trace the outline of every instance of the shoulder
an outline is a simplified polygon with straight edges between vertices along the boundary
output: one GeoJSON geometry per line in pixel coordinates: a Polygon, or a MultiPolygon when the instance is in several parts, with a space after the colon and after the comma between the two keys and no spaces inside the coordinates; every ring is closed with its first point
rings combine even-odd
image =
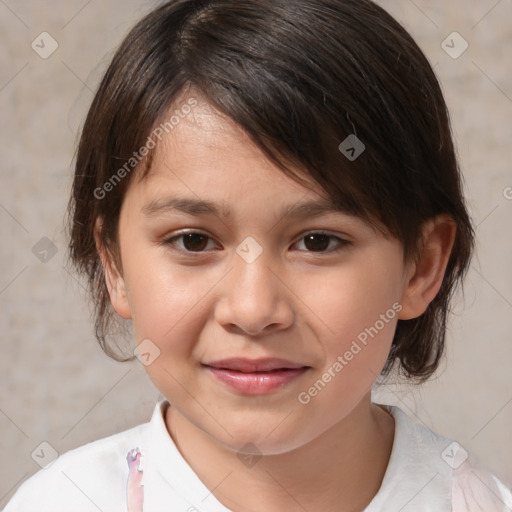
{"type": "Polygon", "coordinates": [[[53,512],[68,511],[71,503],[75,512],[122,509],[125,503],[126,481],[128,474],[128,468],[126,457],[129,450],[137,446],[150,424],[145,423],[119,433],[86,444],[62,454],[47,467],[39,471],[23,482],[5,508],[3,512],[24,512],[30,510],[38,510],[38,512],[53,512]]]}
{"type": "Polygon", "coordinates": [[[512,497],[509,489],[495,476],[484,468],[474,456],[458,443],[413,420],[402,410],[396,406],[382,405],[395,419],[395,436],[391,455],[381,487],[367,511],[388,510],[400,509],[404,512],[411,510],[417,512],[431,510],[453,512],[472,512],[478,510],[489,512],[502,512],[512,510],[512,497]]]}
{"type": "Polygon", "coordinates": [[[452,500],[453,512],[471,512],[474,510],[484,510],[490,512],[509,512],[512,508],[512,492],[493,474],[484,467],[473,455],[469,454],[462,448],[463,454],[459,459],[462,463],[454,469],[452,485],[452,500]]]}

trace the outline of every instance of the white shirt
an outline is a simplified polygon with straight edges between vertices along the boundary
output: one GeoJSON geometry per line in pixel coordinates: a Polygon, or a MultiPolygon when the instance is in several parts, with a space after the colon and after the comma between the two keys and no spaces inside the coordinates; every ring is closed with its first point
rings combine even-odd
{"type": "MultiPolygon", "coordinates": [[[[142,453],[141,463],[144,500],[144,512],[232,512],[217,500],[201,481],[179,452],[167,430],[164,419],[168,401],[162,399],[156,405],[150,421],[120,433],[87,444],[64,453],[48,466],[27,479],[19,488],[3,512],[127,512],[126,492],[128,473],[127,453],[138,446],[142,453]]],[[[512,493],[491,473],[477,466],[460,445],[414,422],[400,409],[394,406],[383,406],[395,419],[395,435],[391,455],[380,490],[363,512],[512,512],[512,493]]]]}

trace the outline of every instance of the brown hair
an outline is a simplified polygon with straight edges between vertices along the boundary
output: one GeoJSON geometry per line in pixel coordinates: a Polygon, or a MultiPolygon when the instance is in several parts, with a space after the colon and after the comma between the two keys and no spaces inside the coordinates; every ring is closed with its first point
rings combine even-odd
{"type": "Polygon", "coordinates": [[[435,371],[443,352],[450,299],[455,286],[467,272],[475,237],[463,199],[461,178],[452,139],[449,116],[439,84],[429,62],[406,30],[379,6],[368,0],[176,0],[162,4],[137,23],[120,45],[94,97],[79,141],[72,194],[69,206],[70,255],[79,272],[86,274],[94,302],[96,336],[106,354],[119,361],[131,360],[112,351],[106,339],[115,318],[94,238],[95,221],[102,219],[101,242],[117,260],[117,225],[124,193],[136,173],[141,178],[149,171],[151,153],[132,173],[127,165],[182,93],[190,87],[243,128],[262,151],[286,173],[300,181],[299,173],[290,171],[290,164],[318,182],[339,207],[371,222],[376,220],[403,243],[405,259],[415,255],[423,223],[439,214],[449,214],[457,225],[456,239],[440,291],[420,318],[399,321],[383,375],[388,375],[397,360],[406,376],[423,381],[435,371]],[[352,162],[337,147],[351,134],[365,144],[365,151],[352,162]]]}

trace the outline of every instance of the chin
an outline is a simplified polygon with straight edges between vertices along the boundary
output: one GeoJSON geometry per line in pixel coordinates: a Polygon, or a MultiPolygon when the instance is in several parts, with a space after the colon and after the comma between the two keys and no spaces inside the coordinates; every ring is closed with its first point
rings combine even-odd
{"type": "Polygon", "coordinates": [[[301,427],[299,432],[291,430],[283,425],[283,429],[278,427],[280,421],[273,421],[273,427],[268,427],[262,428],[261,423],[247,421],[246,424],[242,423],[235,426],[226,422],[226,429],[230,434],[217,426],[214,431],[203,429],[206,433],[225,448],[240,455],[278,455],[293,451],[303,446],[314,439],[315,435],[309,435],[301,427]]]}

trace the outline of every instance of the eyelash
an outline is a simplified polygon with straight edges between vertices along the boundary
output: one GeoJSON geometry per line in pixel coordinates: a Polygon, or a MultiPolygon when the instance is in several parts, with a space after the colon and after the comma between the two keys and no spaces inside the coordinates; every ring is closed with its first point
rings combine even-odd
{"type": "MultiPolygon", "coordinates": [[[[199,256],[204,254],[208,251],[191,251],[184,249],[176,248],[176,240],[180,239],[190,234],[194,234],[202,236],[210,240],[214,240],[205,233],[197,231],[187,231],[161,241],[163,246],[171,246],[172,249],[189,255],[195,255],[199,256]]],[[[314,235],[324,235],[331,239],[335,239],[339,242],[339,246],[333,250],[319,251],[320,252],[310,251],[299,251],[302,252],[306,252],[319,255],[326,254],[333,254],[341,251],[347,246],[351,244],[349,241],[322,231],[311,231],[302,235],[294,245],[304,240],[307,236],[314,235]]]]}

